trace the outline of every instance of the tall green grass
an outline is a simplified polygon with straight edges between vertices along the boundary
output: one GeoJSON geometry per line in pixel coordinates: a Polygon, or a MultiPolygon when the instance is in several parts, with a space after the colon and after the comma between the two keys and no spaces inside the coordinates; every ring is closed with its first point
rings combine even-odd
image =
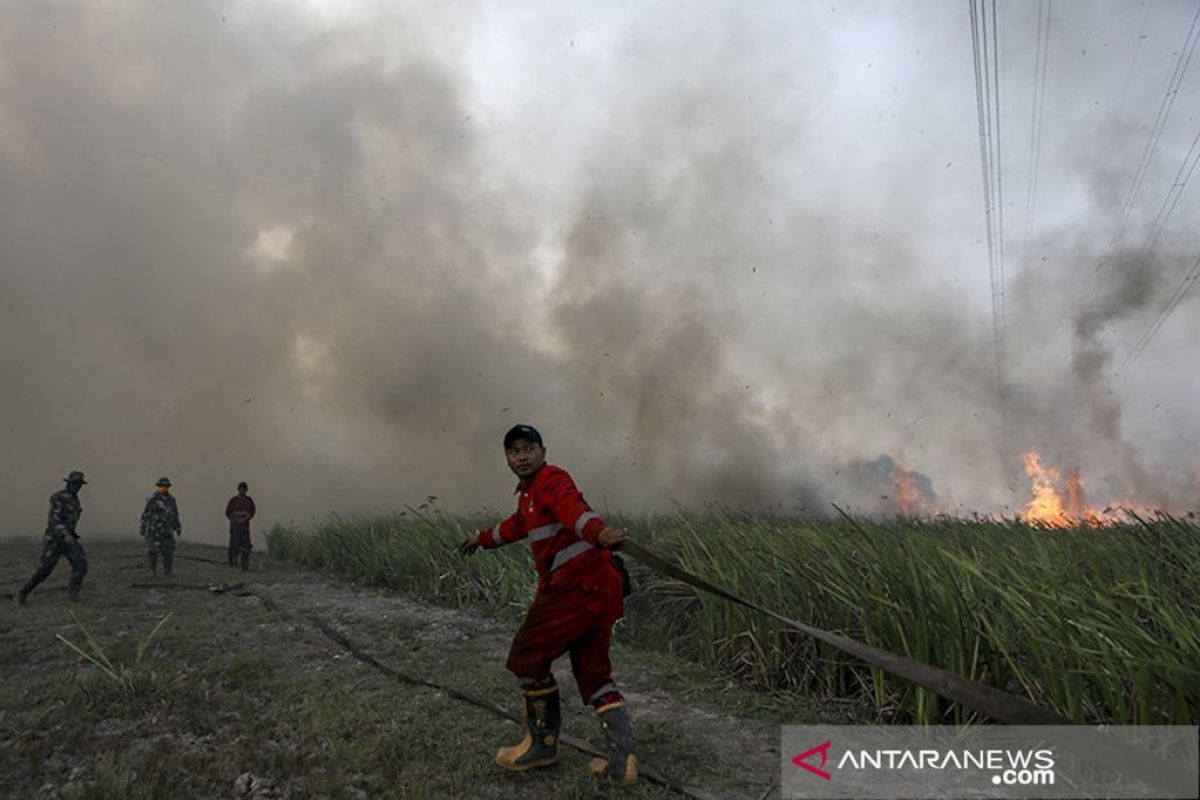
{"type": "MultiPolygon", "coordinates": [[[[920,521],[798,520],[712,509],[654,517],[618,519],[640,542],[677,561],[685,569],[780,613],[1019,694],[1079,721],[1140,724],[1197,723],[1200,712],[1200,527],[1166,515],[1107,528],[1047,531],[1020,524],[944,519],[920,521]]],[[[629,600],[625,635],[643,643],[681,653],[763,687],[801,690],[817,696],[868,699],[884,718],[925,723],[973,720],[972,712],[889,676],[776,623],[631,564],[636,592],[629,600]]],[[[267,534],[271,555],[458,606],[476,606],[516,618],[532,599],[535,575],[523,543],[461,559],[453,546],[489,520],[435,514],[370,519],[333,518],[308,531],[279,527],[267,534]]]]}

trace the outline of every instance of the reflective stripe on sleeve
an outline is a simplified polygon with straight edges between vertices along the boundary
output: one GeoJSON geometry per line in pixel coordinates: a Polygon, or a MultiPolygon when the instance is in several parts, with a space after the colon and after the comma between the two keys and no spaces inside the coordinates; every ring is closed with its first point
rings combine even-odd
{"type": "Polygon", "coordinates": [[[530,541],[539,541],[551,537],[564,527],[558,522],[536,528],[530,531],[529,535],[530,541]]]}
{"type": "Polygon", "coordinates": [[[552,572],[580,554],[594,548],[585,541],[579,541],[557,552],[554,557],[550,566],[550,571],[552,572]]]}
{"type": "Polygon", "coordinates": [[[599,515],[594,512],[589,510],[579,516],[574,526],[574,530],[577,535],[582,536],[586,523],[593,519],[599,519],[599,515]]]}

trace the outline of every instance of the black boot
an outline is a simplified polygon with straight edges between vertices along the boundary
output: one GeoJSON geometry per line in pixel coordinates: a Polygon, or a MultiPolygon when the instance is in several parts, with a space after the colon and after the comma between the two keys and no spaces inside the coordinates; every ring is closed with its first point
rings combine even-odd
{"type": "Polygon", "coordinates": [[[23,605],[34,589],[52,573],[58,559],[53,557],[53,550],[43,554],[42,561],[37,569],[22,588],[14,597],[14,601],[19,605],[23,605]]]}
{"type": "Polygon", "coordinates": [[[589,769],[594,775],[612,778],[627,787],[636,783],[638,776],[631,721],[623,701],[606,705],[597,711],[606,739],[607,758],[594,758],[589,765],[589,769]]]}
{"type": "Polygon", "coordinates": [[[174,554],[171,552],[163,552],[163,558],[164,574],[168,576],[172,575],[173,569],[173,562],[174,554]]]}
{"type": "Polygon", "coordinates": [[[249,571],[250,553],[245,551],[240,554],[240,559],[241,567],[242,571],[249,571]]]}
{"type": "Polygon", "coordinates": [[[28,596],[33,590],[42,580],[39,573],[29,580],[14,596],[14,602],[18,605],[25,605],[28,596]]]}
{"type": "Polygon", "coordinates": [[[501,747],[496,754],[496,763],[507,770],[517,772],[556,764],[558,738],[561,727],[561,711],[560,698],[557,685],[538,689],[521,689],[525,701],[526,731],[522,740],[516,745],[501,747]]]}
{"type": "Polygon", "coordinates": [[[237,552],[231,547],[228,551],[228,565],[232,567],[237,565],[237,552]]]}
{"type": "Polygon", "coordinates": [[[75,602],[79,602],[81,587],[84,579],[87,573],[88,567],[85,557],[80,555],[72,559],[72,573],[68,582],[68,596],[70,601],[75,602]]]}
{"type": "Polygon", "coordinates": [[[158,554],[156,550],[152,550],[148,552],[148,562],[152,574],[157,575],[157,558],[158,554]]]}

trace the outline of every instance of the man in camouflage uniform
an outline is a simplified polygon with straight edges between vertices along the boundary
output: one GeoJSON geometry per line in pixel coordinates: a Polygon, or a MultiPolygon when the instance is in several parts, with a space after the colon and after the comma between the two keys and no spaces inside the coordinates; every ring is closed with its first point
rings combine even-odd
{"type": "Polygon", "coordinates": [[[78,601],[81,584],[87,571],[86,552],[79,542],[76,527],[82,512],[78,492],[85,483],[83,472],[73,470],[65,480],[66,488],[51,494],[48,520],[44,538],[40,565],[31,578],[14,598],[18,604],[24,604],[28,594],[52,572],[61,557],[66,557],[72,568],[72,572],[68,585],[69,600],[78,601]]]}
{"type": "Polygon", "coordinates": [[[140,530],[148,548],[148,563],[153,574],[157,574],[157,560],[160,552],[163,557],[164,574],[171,575],[173,570],[173,561],[175,546],[175,538],[181,535],[181,525],[175,498],[168,492],[172,484],[165,475],[156,482],[156,492],[148,497],[141,518],[140,530]]]}

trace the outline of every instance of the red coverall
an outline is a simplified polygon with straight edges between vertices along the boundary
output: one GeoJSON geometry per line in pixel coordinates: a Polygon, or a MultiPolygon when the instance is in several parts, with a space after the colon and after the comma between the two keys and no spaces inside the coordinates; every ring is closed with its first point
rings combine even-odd
{"type": "Polygon", "coordinates": [[[612,679],[609,652],[613,623],[624,614],[621,575],[612,564],[610,551],[597,545],[597,536],[607,525],[589,506],[567,472],[548,463],[517,487],[518,511],[489,530],[479,531],[478,540],[483,549],[491,549],[529,537],[538,578],[537,595],[514,639],[505,666],[525,683],[549,678],[553,660],[569,650],[572,668],[583,702],[598,708],[623,698],[612,679]]]}

